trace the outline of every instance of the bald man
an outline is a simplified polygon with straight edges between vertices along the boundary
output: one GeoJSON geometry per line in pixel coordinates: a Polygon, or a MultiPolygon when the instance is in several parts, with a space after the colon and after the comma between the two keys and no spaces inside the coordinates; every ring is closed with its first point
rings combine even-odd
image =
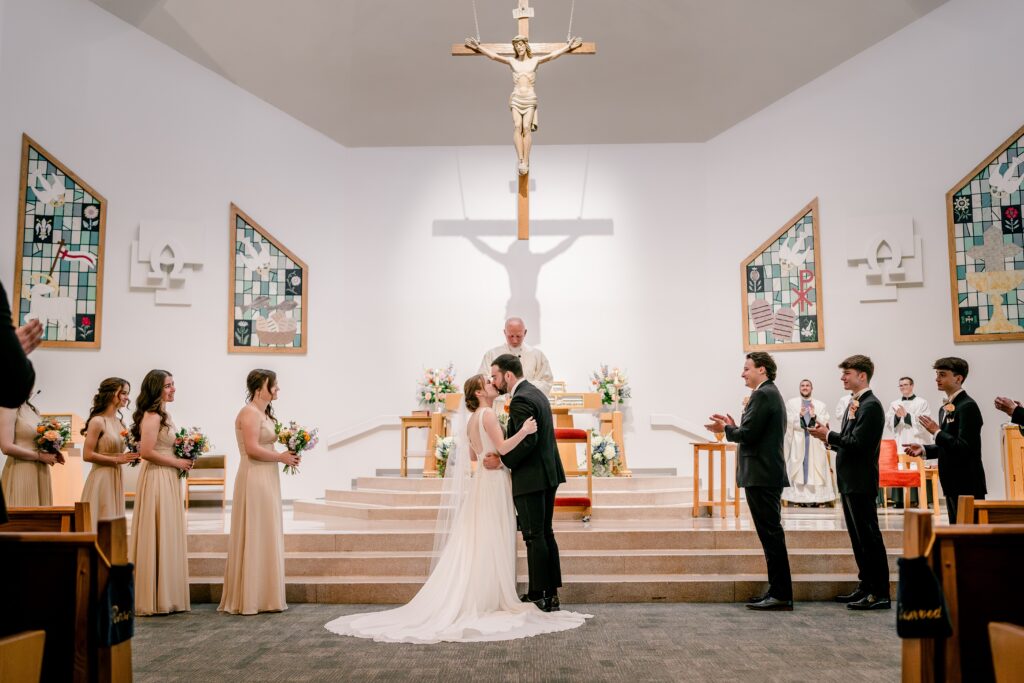
{"type": "Polygon", "coordinates": [[[490,350],[483,357],[480,368],[479,373],[490,377],[491,366],[495,358],[504,354],[510,354],[519,358],[522,365],[524,378],[532,384],[546,396],[550,393],[553,380],[553,375],[548,360],[542,351],[525,343],[527,329],[523,320],[517,317],[512,317],[505,321],[504,332],[506,343],[490,350]]]}

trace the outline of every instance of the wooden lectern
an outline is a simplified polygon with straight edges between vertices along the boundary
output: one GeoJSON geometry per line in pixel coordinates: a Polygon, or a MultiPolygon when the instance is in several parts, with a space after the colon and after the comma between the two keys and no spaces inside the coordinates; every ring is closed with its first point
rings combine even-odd
{"type": "MultiPolygon", "coordinates": [[[[552,391],[549,397],[554,418],[554,428],[559,429],[576,429],[571,411],[576,410],[596,411],[601,409],[601,401],[600,394],[593,392],[574,392],[552,391]]],[[[579,469],[575,444],[558,444],[561,459],[564,469],[574,471],[579,469]]]]}
{"type": "Polygon", "coordinates": [[[1002,438],[1003,464],[1005,484],[1005,496],[1007,500],[1024,500],[1024,438],[1019,427],[1013,424],[1003,425],[1002,438]]]}

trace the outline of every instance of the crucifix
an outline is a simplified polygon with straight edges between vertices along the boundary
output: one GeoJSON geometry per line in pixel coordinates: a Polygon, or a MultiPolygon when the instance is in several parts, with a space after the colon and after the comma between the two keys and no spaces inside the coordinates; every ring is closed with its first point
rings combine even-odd
{"type": "Polygon", "coordinates": [[[513,10],[513,17],[518,23],[518,33],[509,44],[490,44],[480,43],[479,38],[468,38],[464,44],[454,44],[450,53],[455,56],[482,55],[509,66],[513,73],[514,89],[509,101],[514,123],[514,143],[518,159],[518,240],[529,240],[529,157],[532,144],[532,132],[537,129],[537,98],[534,87],[538,65],[566,54],[596,54],[595,43],[584,43],[578,38],[571,37],[572,12],[570,16],[569,34],[565,43],[529,43],[529,19],[534,16],[534,8],[529,6],[529,0],[517,0],[517,8],[513,10]]]}

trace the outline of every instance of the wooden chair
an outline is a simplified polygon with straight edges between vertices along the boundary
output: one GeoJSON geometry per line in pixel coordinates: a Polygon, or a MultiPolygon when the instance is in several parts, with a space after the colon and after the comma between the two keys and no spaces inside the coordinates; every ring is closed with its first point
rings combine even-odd
{"type": "Polygon", "coordinates": [[[197,458],[190,474],[185,480],[185,493],[184,500],[185,510],[189,508],[191,489],[196,486],[205,487],[221,487],[221,507],[225,507],[226,489],[226,456],[222,455],[208,455],[197,458]],[[197,470],[220,470],[220,476],[197,476],[197,470]]]}
{"type": "Polygon", "coordinates": [[[1024,524],[961,524],[935,527],[932,514],[926,511],[908,510],[904,518],[904,557],[926,556],[942,587],[952,621],[952,635],[947,639],[903,639],[902,644],[902,678],[903,682],[936,681],[954,682],[967,681],[996,681],[987,626],[992,621],[1020,623],[1024,620],[1024,593],[1020,591],[1019,572],[1024,563],[1024,524]]]}
{"type": "MultiPolygon", "coordinates": [[[[110,580],[111,565],[127,565],[127,529],[125,517],[99,521],[97,532],[0,532],[0,586],[4,586],[3,617],[0,621],[0,637],[26,631],[43,630],[46,634],[42,660],[42,679],[66,681],[131,681],[131,640],[113,646],[101,647],[96,627],[100,609],[106,609],[99,599],[110,580]]],[[[125,614],[133,612],[134,605],[121,605],[120,612],[125,614]]],[[[0,676],[0,680],[19,680],[0,676]]]]}
{"type": "Polygon", "coordinates": [[[888,497],[888,489],[896,487],[903,488],[904,494],[904,506],[906,507],[910,500],[909,492],[911,488],[919,488],[918,505],[927,508],[926,494],[927,490],[923,459],[899,454],[896,440],[886,439],[881,441],[879,455],[879,485],[883,490],[883,508],[888,497]],[[901,469],[897,466],[902,462],[918,462],[918,470],[901,469]]]}
{"type": "Polygon", "coordinates": [[[999,501],[975,500],[973,496],[960,496],[958,500],[957,524],[1024,524],[1024,501],[999,501]]]}
{"type": "Polygon", "coordinates": [[[992,657],[996,683],[1016,683],[1024,680],[1024,628],[1012,624],[993,622],[988,625],[989,636],[992,648],[992,657]]]}
{"type": "Polygon", "coordinates": [[[88,502],[78,502],[74,506],[44,507],[20,507],[6,508],[9,520],[6,524],[0,524],[0,532],[92,532],[90,505],[88,502]]]}
{"type": "Polygon", "coordinates": [[[585,444],[586,470],[579,469],[578,463],[574,469],[565,468],[565,476],[586,476],[587,482],[587,497],[577,496],[560,496],[556,494],[555,507],[562,510],[582,512],[583,522],[589,521],[592,513],[593,499],[592,454],[591,436],[589,431],[581,429],[567,429],[555,428],[555,439],[557,444],[570,444],[574,446],[578,444],[585,444]]]}
{"type": "Polygon", "coordinates": [[[0,638],[0,681],[13,681],[38,682],[41,676],[45,638],[45,632],[40,630],[22,632],[5,638],[0,638]]]}

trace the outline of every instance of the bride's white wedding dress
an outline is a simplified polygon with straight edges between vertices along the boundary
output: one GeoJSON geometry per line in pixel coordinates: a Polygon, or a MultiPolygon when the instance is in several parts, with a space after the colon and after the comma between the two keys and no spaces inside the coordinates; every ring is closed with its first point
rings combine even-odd
{"type": "MultiPolygon", "coordinates": [[[[337,634],[367,638],[382,642],[418,643],[495,641],[516,639],[580,627],[590,615],[564,611],[545,613],[534,604],[520,602],[516,589],[516,526],[509,470],[504,468],[494,470],[478,467],[471,481],[465,501],[457,511],[448,540],[430,576],[415,597],[406,605],[386,611],[344,616],[325,625],[327,629],[337,634]]],[[[484,453],[496,451],[484,428],[481,414],[479,431],[484,453]]]]}

